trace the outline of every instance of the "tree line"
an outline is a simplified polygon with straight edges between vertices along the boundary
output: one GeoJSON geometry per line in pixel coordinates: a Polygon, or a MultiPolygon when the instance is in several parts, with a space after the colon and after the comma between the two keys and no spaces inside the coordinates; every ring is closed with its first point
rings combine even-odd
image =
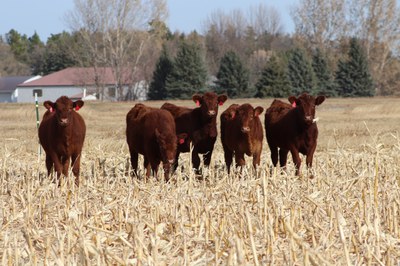
{"type": "MultiPolygon", "coordinates": [[[[165,22],[167,12],[164,0],[149,0],[146,5],[136,6],[134,0],[116,1],[116,6],[105,8],[107,0],[77,0],[75,8],[69,17],[75,28],[71,31],[52,35],[44,44],[36,33],[30,38],[11,29],[0,41],[0,75],[48,74],[70,66],[112,67],[119,87],[124,83],[122,71],[128,69],[132,82],[145,81],[149,86],[148,99],[187,99],[195,92],[210,90],[227,93],[229,97],[283,97],[305,91],[315,94],[324,94],[328,96],[355,97],[381,95],[398,95],[400,82],[400,11],[395,0],[303,0],[290,11],[295,24],[295,33],[284,33],[281,18],[277,11],[263,4],[253,7],[248,10],[216,11],[206,19],[201,33],[194,31],[187,34],[170,31],[165,22]]],[[[135,99],[136,92],[133,85],[126,95],[121,95],[121,100],[135,99]]]]}

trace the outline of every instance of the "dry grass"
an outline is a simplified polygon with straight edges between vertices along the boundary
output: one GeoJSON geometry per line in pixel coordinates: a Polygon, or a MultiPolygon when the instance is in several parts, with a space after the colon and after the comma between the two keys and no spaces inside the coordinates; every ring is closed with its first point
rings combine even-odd
{"type": "MultiPolygon", "coordinates": [[[[398,265],[400,258],[400,143],[398,129],[400,118],[400,98],[373,98],[368,99],[329,99],[318,108],[320,136],[314,162],[316,178],[312,180],[295,177],[291,157],[288,173],[270,172],[269,151],[265,142],[261,168],[256,175],[249,167],[241,177],[237,174],[227,175],[224,167],[223,152],[218,139],[211,168],[205,180],[197,181],[189,170],[190,166],[188,153],[181,156],[185,170],[176,174],[173,182],[165,183],[151,179],[146,183],[125,176],[129,156],[125,138],[125,115],[134,103],[87,103],[80,112],[85,119],[88,127],[81,168],[82,180],[80,188],[72,186],[73,177],[59,187],[46,177],[43,154],[39,159],[34,105],[0,104],[1,135],[0,160],[0,260],[3,265],[46,264],[73,264],[194,265],[283,265],[398,265]]],[[[228,100],[224,108],[235,102],[250,102],[254,105],[269,106],[272,100],[228,100]]],[[[193,106],[192,102],[184,101],[177,104],[193,106]]],[[[160,106],[162,102],[150,102],[154,106],[160,106]]]]}

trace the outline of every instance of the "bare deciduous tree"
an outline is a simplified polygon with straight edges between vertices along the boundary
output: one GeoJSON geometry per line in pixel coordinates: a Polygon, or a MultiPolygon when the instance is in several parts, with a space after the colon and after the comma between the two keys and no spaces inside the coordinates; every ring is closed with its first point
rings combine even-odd
{"type": "Polygon", "coordinates": [[[249,8],[248,16],[249,24],[257,35],[262,35],[266,33],[273,35],[279,34],[283,32],[283,28],[282,21],[281,17],[279,13],[275,8],[266,6],[265,4],[261,3],[259,5],[255,6],[249,8]]]}
{"type": "Polygon", "coordinates": [[[295,29],[296,33],[303,36],[308,39],[312,46],[325,50],[325,48],[332,40],[339,39],[347,30],[347,25],[344,19],[345,15],[345,0],[301,0],[299,5],[294,7],[291,12],[291,15],[295,24],[295,29]]]}
{"type": "Polygon", "coordinates": [[[67,16],[67,21],[72,30],[80,34],[88,56],[92,65],[96,72],[99,67],[104,66],[111,67],[116,81],[116,85],[119,100],[126,99],[126,93],[124,90],[124,85],[129,85],[131,98],[135,98],[135,93],[131,92],[138,80],[138,65],[141,60],[144,49],[149,43],[156,31],[150,31],[150,23],[154,21],[165,21],[167,14],[166,4],[165,0],[74,0],[75,7],[67,16]]]}

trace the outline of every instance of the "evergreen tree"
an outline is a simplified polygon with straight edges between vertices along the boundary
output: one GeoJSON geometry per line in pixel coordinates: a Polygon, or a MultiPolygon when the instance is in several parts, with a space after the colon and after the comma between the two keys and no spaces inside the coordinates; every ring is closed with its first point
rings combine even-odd
{"type": "Polygon", "coordinates": [[[245,68],[240,59],[236,53],[232,51],[228,51],[222,58],[220,64],[219,70],[217,74],[217,79],[216,83],[217,85],[216,92],[226,92],[230,98],[241,97],[246,97],[253,96],[248,88],[249,86],[249,71],[245,68]]]}
{"type": "Polygon", "coordinates": [[[166,82],[167,76],[171,74],[173,64],[168,54],[165,46],[164,45],[160,56],[156,64],[156,67],[153,73],[152,80],[149,87],[148,98],[150,100],[162,100],[167,98],[166,82]]]}
{"type": "Polygon", "coordinates": [[[183,41],[180,46],[173,64],[172,70],[166,81],[167,98],[174,99],[190,99],[192,95],[200,91],[204,91],[207,79],[207,72],[201,55],[201,51],[199,46],[195,44],[189,44],[183,41]]]}
{"type": "Polygon", "coordinates": [[[315,79],[313,70],[311,64],[302,49],[296,48],[290,52],[288,62],[288,67],[287,71],[289,81],[292,88],[290,93],[296,95],[300,94],[304,92],[314,93],[314,79],[315,79]]]}
{"type": "Polygon", "coordinates": [[[278,57],[272,56],[268,62],[266,66],[262,72],[261,76],[256,85],[257,92],[256,96],[261,98],[268,97],[276,97],[276,98],[289,96],[290,90],[289,82],[286,75],[286,71],[282,63],[279,62],[278,57]]]}
{"type": "Polygon", "coordinates": [[[315,93],[318,94],[322,94],[328,96],[337,96],[337,93],[335,89],[334,83],[331,72],[330,72],[326,58],[319,48],[317,48],[313,55],[312,62],[312,66],[315,74],[316,80],[316,84],[315,93]]]}
{"type": "Polygon", "coordinates": [[[6,34],[7,43],[10,45],[11,50],[15,57],[19,62],[26,63],[28,62],[28,55],[29,41],[27,36],[19,34],[16,30],[12,29],[6,34]]]}
{"type": "Polygon", "coordinates": [[[74,49],[77,45],[77,40],[69,33],[65,31],[59,34],[53,34],[48,38],[46,47],[45,58],[44,66],[42,70],[43,74],[47,74],[51,73],[73,66],[78,65],[73,55],[74,53],[78,53],[79,48],[74,50],[73,54],[70,49],[74,49]]]}
{"type": "Polygon", "coordinates": [[[341,96],[348,97],[359,97],[372,96],[375,94],[373,81],[371,75],[369,71],[368,62],[365,54],[361,46],[356,38],[352,38],[350,42],[350,47],[347,61],[340,60],[338,64],[338,69],[336,73],[336,82],[338,91],[341,96]]]}

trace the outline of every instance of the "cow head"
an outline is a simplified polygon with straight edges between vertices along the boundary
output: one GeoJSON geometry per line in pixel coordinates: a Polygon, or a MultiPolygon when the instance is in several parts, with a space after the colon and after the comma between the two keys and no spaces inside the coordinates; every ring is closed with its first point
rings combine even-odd
{"type": "Polygon", "coordinates": [[[85,104],[82,100],[78,100],[74,102],[71,100],[66,96],[61,96],[61,97],[57,99],[55,103],[54,103],[50,101],[46,101],[44,102],[44,106],[51,112],[55,112],[56,117],[58,122],[60,126],[66,126],[70,124],[72,116],[72,111],[73,113],[75,108],[76,112],[78,110],[85,104]]]}
{"type": "Polygon", "coordinates": [[[167,133],[160,132],[156,127],[155,132],[155,134],[157,142],[160,148],[160,153],[161,159],[164,165],[169,165],[174,163],[176,154],[177,146],[178,143],[184,142],[188,135],[186,133],[182,133],[177,135],[171,133],[165,134],[167,133]]]}
{"type": "Polygon", "coordinates": [[[325,99],[325,96],[317,96],[316,98],[306,93],[302,93],[297,99],[295,96],[290,96],[288,99],[292,106],[297,109],[303,118],[305,123],[309,125],[310,125],[315,122],[316,122],[315,113],[315,107],[323,103],[325,99]]]}
{"type": "Polygon", "coordinates": [[[235,113],[231,113],[231,118],[236,118],[240,125],[242,133],[249,133],[253,127],[254,122],[256,118],[258,118],[261,113],[262,113],[264,109],[263,108],[259,106],[255,108],[254,108],[249,104],[243,104],[236,109],[235,113]]]}
{"type": "Polygon", "coordinates": [[[192,99],[196,104],[198,106],[201,108],[203,117],[206,118],[212,118],[217,116],[218,112],[218,106],[223,105],[226,100],[227,100],[227,96],[222,94],[223,95],[217,95],[216,93],[212,92],[206,92],[206,93],[202,95],[198,94],[193,95],[192,99]]]}

